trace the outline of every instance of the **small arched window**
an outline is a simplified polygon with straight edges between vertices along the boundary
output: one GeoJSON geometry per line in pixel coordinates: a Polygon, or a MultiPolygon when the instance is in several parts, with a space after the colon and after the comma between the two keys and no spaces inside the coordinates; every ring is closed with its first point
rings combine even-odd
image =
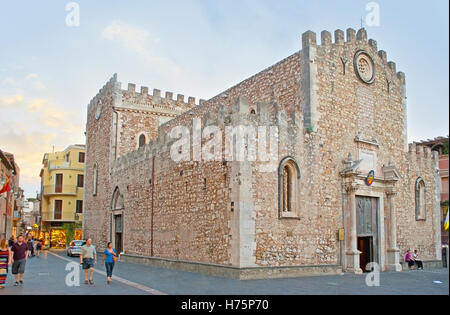
{"type": "Polygon", "coordinates": [[[93,169],[93,195],[96,196],[97,194],[98,175],[98,167],[97,163],[95,163],[93,169]]]}
{"type": "Polygon", "coordinates": [[[424,180],[420,177],[416,180],[415,189],[415,204],[416,216],[416,220],[426,220],[426,188],[424,180]]]}
{"type": "Polygon", "coordinates": [[[141,134],[139,137],[139,141],[138,146],[139,148],[143,147],[146,143],[146,138],[144,134],[141,134]]]}
{"type": "Polygon", "coordinates": [[[111,210],[116,210],[123,209],[124,207],[123,196],[122,196],[118,187],[117,186],[113,194],[111,206],[111,210]]]}
{"type": "Polygon", "coordinates": [[[298,184],[300,177],[300,171],[298,165],[292,157],[288,157],[283,159],[279,167],[279,211],[280,217],[287,216],[287,217],[298,216],[298,206],[297,202],[298,198],[298,184]]]}

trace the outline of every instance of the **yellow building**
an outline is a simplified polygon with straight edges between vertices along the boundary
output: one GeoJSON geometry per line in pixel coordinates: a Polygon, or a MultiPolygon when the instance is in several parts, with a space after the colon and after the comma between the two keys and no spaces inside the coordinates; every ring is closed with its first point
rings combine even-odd
{"type": "Polygon", "coordinates": [[[46,153],[43,158],[43,166],[40,174],[41,180],[41,215],[40,238],[45,239],[45,245],[49,245],[53,248],[65,248],[67,243],[74,239],[81,239],[81,229],[83,206],[85,145],[80,145],[71,145],[62,152],[46,153]]]}

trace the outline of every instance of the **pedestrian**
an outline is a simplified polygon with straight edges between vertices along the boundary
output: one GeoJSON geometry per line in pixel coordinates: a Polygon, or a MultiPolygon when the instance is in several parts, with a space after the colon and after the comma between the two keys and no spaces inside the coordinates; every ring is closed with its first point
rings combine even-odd
{"type": "Polygon", "coordinates": [[[47,258],[48,246],[46,246],[45,239],[42,239],[41,241],[43,254],[45,259],[47,258]]]}
{"type": "Polygon", "coordinates": [[[109,284],[112,280],[112,274],[115,263],[117,260],[117,255],[116,251],[113,247],[112,242],[108,242],[107,247],[104,252],[103,261],[104,264],[106,269],[107,275],[107,283],[109,284]]]}
{"type": "Polygon", "coordinates": [[[405,256],[405,262],[409,263],[408,264],[409,269],[414,270],[414,263],[415,265],[413,258],[412,260],[412,256],[409,249],[408,251],[407,249],[407,252],[405,256]]]}
{"type": "Polygon", "coordinates": [[[423,270],[423,263],[420,256],[419,255],[417,250],[414,250],[414,254],[413,252],[412,257],[416,265],[417,265],[417,266],[418,271],[419,269],[423,270]]]}
{"type": "Polygon", "coordinates": [[[37,240],[36,247],[36,257],[39,257],[40,255],[41,250],[42,248],[42,244],[41,240],[37,240]]]}
{"type": "Polygon", "coordinates": [[[31,246],[32,244],[31,250],[31,254],[33,258],[35,255],[35,248],[36,244],[35,239],[34,237],[31,237],[31,246]]]}
{"type": "Polygon", "coordinates": [[[23,236],[19,236],[16,243],[12,245],[10,252],[11,252],[10,256],[10,260],[12,264],[12,273],[15,278],[15,286],[23,285],[23,277],[24,275],[26,262],[28,258],[29,252],[28,247],[24,240],[23,236]]]}
{"type": "Polygon", "coordinates": [[[11,237],[8,242],[8,247],[11,248],[12,246],[16,241],[16,239],[14,235],[12,236],[11,237]]]}
{"type": "Polygon", "coordinates": [[[29,253],[30,252],[32,258],[34,255],[34,248],[33,243],[31,238],[28,238],[27,244],[28,248],[29,253]]]}
{"type": "Polygon", "coordinates": [[[94,266],[96,265],[97,260],[95,247],[92,245],[92,241],[89,237],[89,239],[87,239],[86,244],[81,247],[80,262],[80,264],[82,264],[84,272],[85,281],[83,282],[86,284],[90,283],[92,285],[94,284],[93,279],[94,266]],[[88,271],[89,273],[89,283],[88,280],[88,271]]]}
{"type": "Polygon", "coordinates": [[[8,247],[7,241],[3,238],[0,242],[0,289],[3,289],[7,278],[8,272],[8,266],[10,263],[10,250],[8,247]]]}

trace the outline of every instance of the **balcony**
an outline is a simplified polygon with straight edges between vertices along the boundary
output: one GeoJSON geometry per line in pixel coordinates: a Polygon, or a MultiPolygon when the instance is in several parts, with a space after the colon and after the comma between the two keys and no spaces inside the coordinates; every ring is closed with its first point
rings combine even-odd
{"type": "Polygon", "coordinates": [[[44,212],[42,215],[41,222],[81,222],[82,220],[82,213],[76,213],[69,211],[63,211],[61,219],[55,219],[53,211],[48,211],[50,212],[44,212]]]}
{"type": "Polygon", "coordinates": [[[83,189],[82,187],[78,187],[75,185],[65,185],[58,187],[54,185],[45,185],[43,191],[43,195],[46,196],[61,195],[76,196],[78,193],[79,189],[83,189]]]}
{"type": "Polygon", "coordinates": [[[74,170],[82,172],[85,170],[83,168],[75,167],[73,164],[75,163],[68,162],[64,161],[66,162],[62,162],[60,165],[48,164],[48,169],[49,171],[60,170],[74,170]]]}

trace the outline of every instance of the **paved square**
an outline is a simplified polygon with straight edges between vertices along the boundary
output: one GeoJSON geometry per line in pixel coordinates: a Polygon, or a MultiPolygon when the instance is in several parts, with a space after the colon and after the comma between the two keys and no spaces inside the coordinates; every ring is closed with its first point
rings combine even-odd
{"type": "Polygon", "coordinates": [[[123,262],[117,262],[114,272],[116,279],[112,284],[107,285],[103,266],[97,263],[93,286],[83,284],[83,274],[81,274],[81,285],[77,287],[69,287],[64,283],[68,273],[65,269],[67,263],[72,261],[79,262],[78,258],[67,258],[63,252],[56,252],[57,256],[49,253],[47,257],[33,258],[28,260],[23,287],[14,287],[13,276],[9,273],[6,288],[1,291],[2,295],[37,294],[52,295],[50,294],[87,295],[105,294],[128,295],[132,294],[207,295],[309,295],[313,294],[342,295],[403,295],[410,294],[449,295],[449,276],[448,269],[439,269],[419,271],[389,272],[380,273],[380,287],[368,287],[365,282],[366,275],[356,275],[352,274],[284,279],[252,280],[242,281],[205,275],[196,273],[158,268],[123,262]]]}

